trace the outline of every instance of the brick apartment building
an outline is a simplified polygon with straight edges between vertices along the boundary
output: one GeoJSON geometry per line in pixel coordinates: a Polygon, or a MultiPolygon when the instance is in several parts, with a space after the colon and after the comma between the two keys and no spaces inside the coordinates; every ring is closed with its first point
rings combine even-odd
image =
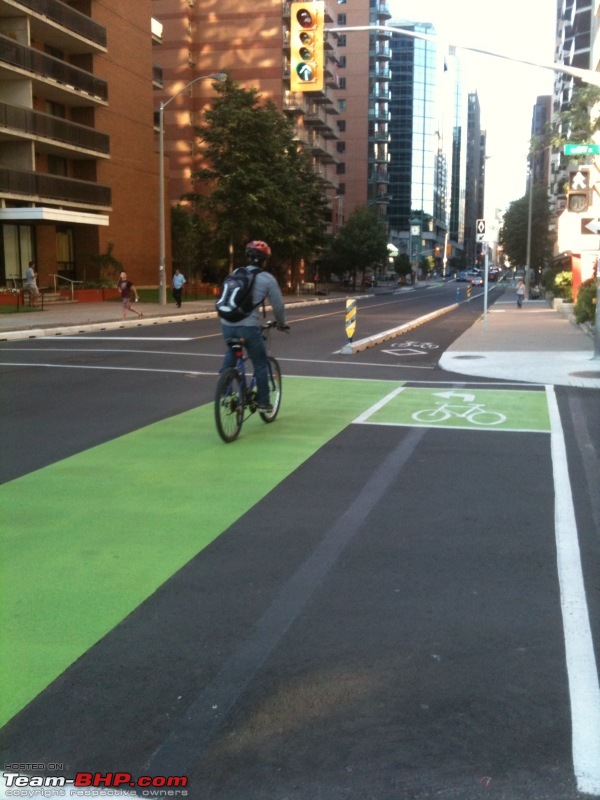
{"type": "Polygon", "coordinates": [[[138,286],[158,284],[158,214],[159,182],[157,142],[153,113],[156,102],[153,89],[152,0],[0,0],[0,285],[18,285],[30,260],[36,260],[40,287],[53,286],[55,274],[74,281],[98,279],[98,255],[107,253],[110,247],[138,286]]]}
{"type": "MultiPolygon", "coordinates": [[[[303,93],[290,91],[289,56],[290,3],[279,0],[152,0],[152,14],[163,26],[162,46],[156,56],[162,69],[164,90],[158,93],[158,100],[164,102],[196,78],[225,70],[244,88],[257,90],[262,98],[271,100],[293,120],[297,137],[311,153],[315,169],[322,177],[326,189],[332,198],[337,190],[337,152],[335,147],[337,108],[334,92],[337,88],[335,36],[329,37],[326,47],[327,59],[326,84],[322,92],[303,93]]],[[[199,82],[173,100],[165,110],[165,153],[169,161],[169,198],[173,204],[193,188],[191,175],[201,162],[194,145],[194,126],[201,125],[203,112],[214,94],[209,80],[199,82]]],[[[326,7],[327,24],[334,23],[328,7],[335,4],[328,0],[326,7]]]]}

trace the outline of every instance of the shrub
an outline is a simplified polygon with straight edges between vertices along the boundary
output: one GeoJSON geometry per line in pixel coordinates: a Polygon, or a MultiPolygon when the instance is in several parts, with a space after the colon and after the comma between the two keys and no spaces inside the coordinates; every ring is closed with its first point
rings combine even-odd
{"type": "Polygon", "coordinates": [[[554,294],[560,298],[570,302],[573,296],[572,289],[572,273],[567,271],[556,274],[554,281],[554,294]]]}
{"type": "Polygon", "coordinates": [[[589,321],[594,322],[596,314],[596,280],[593,278],[582,282],[579,288],[576,302],[574,308],[574,313],[577,323],[589,321]]]}

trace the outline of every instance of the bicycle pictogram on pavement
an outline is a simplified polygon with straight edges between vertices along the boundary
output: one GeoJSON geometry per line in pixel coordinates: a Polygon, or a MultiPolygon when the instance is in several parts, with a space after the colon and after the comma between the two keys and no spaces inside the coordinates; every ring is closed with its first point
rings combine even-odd
{"type": "Polygon", "coordinates": [[[363,413],[355,422],[382,425],[416,426],[486,430],[549,432],[550,424],[545,392],[532,389],[492,389],[426,388],[401,386],[391,392],[377,404],[363,413]]]}

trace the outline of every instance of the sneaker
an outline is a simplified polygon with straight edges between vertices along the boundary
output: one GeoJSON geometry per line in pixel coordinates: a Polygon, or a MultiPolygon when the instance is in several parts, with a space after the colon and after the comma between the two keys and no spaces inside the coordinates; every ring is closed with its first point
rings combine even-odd
{"type": "Polygon", "coordinates": [[[272,412],[274,407],[270,404],[258,404],[257,409],[258,412],[267,414],[272,412]]]}

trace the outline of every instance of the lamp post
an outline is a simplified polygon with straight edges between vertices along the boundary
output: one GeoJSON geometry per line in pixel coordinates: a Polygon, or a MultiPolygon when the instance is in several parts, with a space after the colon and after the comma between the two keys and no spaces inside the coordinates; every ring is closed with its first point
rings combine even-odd
{"type": "Polygon", "coordinates": [[[165,185],[164,162],[164,110],[168,104],[194,84],[200,81],[210,79],[221,82],[228,76],[224,73],[220,72],[195,78],[167,100],[161,103],[159,107],[159,305],[166,305],[165,247],[165,185]]]}

